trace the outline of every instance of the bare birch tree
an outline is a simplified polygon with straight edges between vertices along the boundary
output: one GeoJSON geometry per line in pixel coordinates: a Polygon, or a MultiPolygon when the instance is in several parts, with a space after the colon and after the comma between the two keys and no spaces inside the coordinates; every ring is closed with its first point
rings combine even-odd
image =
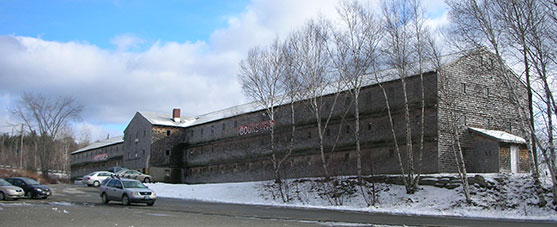
{"type": "MultiPolygon", "coordinates": [[[[371,69],[375,61],[381,33],[373,12],[365,8],[356,1],[342,1],[337,9],[341,21],[340,25],[333,30],[332,37],[332,43],[330,51],[333,66],[343,83],[345,83],[353,104],[354,128],[353,132],[356,146],[356,164],[358,183],[362,193],[364,192],[362,178],[362,156],[360,140],[360,110],[359,106],[362,87],[366,85],[370,81],[365,76],[371,69]]],[[[374,198],[368,199],[366,193],[362,195],[369,206],[375,202],[374,198]]]]}
{"type": "Polygon", "coordinates": [[[330,176],[324,146],[324,136],[332,116],[341,90],[340,83],[337,77],[334,77],[330,71],[330,57],[327,52],[327,48],[329,39],[330,32],[324,21],[319,23],[313,20],[309,20],[301,30],[294,32],[291,36],[291,47],[298,59],[294,63],[293,72],[299,76],[303,92],[303,97],[308,105],[309,109],[314,116],[317,126],[319,142],[319,150],[325,178],[329,180],[330,176]],[[333,100],[329,105],[325,105],[325,94],[330,93],[334,94],[333,100]]]}
{"type": "MultiPolygon", "coordinates": [[[[406,82],[407,78],[412,74],[411,65],[413,62],[413,56],[412,43],[414,36],[411,26],[412,21],[415,16],[411,6],[407,1],[398,0],[394,1],[382,1],[383,16],[382,27],[385,33],[382,52],[384,56],[386,67],[393,69],[394,74],[400,79],[402,88],[405,126],[405,131],[406,163],[402,158],[400,147],[395,144],[400,167],[407,193],[412,195],[416,190],[418,185],[414,185],[414,176],[415,172],[414,167],[414,157],[409,103],[406,82]],[[408,168],[404,168],[405,163],[408,168]]],[[[393,129],[393,137],[397,136],[393,129]]],[[[395,127],[392,123],[390,127],[395,127]]]]}
{"type": "Polygon", "coordinates": [[[282,160],[278,153],[275,141],[275,116],[278,106],[282,104],[282,95],[283,89],[281,84],[281,80],[285,72],[284,55],[283,44],[276,38],[268,48],[254,48],[249,51],[247,58],[240,63],[239,81],[246,96],[253,98],[256,101],[264,108],[265,112],[271,123],[270,132],[270,140],[271,160],[273,164],[273,170],[275,181],[279,186],[279,192],[283,201],[288,201],[282,189],[282,180],[280,174],[280,167],[282,160]]]}

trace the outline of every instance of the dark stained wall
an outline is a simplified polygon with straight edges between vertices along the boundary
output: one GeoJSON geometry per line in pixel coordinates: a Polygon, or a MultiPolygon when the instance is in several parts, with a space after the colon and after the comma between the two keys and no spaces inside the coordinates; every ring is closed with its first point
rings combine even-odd
{"type": "MultiPolygon", "coordinates": [[[[269,146],[270,136],[269,131],[240,135],[238,128],[244,125],[265,122],[268,118],[263,111],[259,111],[192,127],[186,128],[185,133],[184,167],[186,168],[185,181],[191,183],[198,183],[271,179],[273,175],[269,146]]],[[[362,166],[365,174],[370,174],[373,167],[373,173],[396,173],[400,172],[383,93],[379,86],[373,85],[363,89],[360,101],[361,123],[362,166]]],[[[338,98],[333,117],[324,134],[326,158],[331,175],[356,175],[356,157],[353,131],[352,100],[342,93],[338,98]]],[[[297,103],[296,108],[296,119],[297,123],[294,150],[290,158],[284,162],[282,176],[288,178],[314,176],[324,176],[318,145],[318,133],[315,119],[305,103],[297,103]]],[[[426,134],[422,168],[424,172],[437,172],[437,119],[435,90],[437,81],[435,73],[425,75],[426,92],[426,134]]],[[[400,80],[384,83],[391,105],[397,137],[404,157],[406,153],[405,139],[405,123],[402,105],[403,98],[400,80]]],[[[419,77],[407,78],[409,98],[411,109],[411,122],[416,160],[419,156],[419,142],[420,96],[419,77]]],[[[275,128],[278,151],[284,152],[288,148],[290,139],[290,106],[283,106],[278,109],[275,128]]],[[[330,109],[335,97],[331,95],[324,98],[330,109]]],[[[416,168],[420,167],[416,162],[416,168]]]]}

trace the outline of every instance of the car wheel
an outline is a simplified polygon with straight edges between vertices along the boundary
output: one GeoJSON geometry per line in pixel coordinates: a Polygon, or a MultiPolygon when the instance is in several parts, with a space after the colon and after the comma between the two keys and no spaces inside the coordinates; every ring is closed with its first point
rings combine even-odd
{"type": "Polygon", "coordinates": [[[3,192],[0,192],[0,200],[7,200],[3,192]]]}
{"type": "Polygon", "coordinates": [[[147,202],[146,204],[149,206],[153,206],[155,202],[147,202]]]}
{"type": "Polygon", "coordinates": [[[148,177],[144,179],[144,183],[150,183],[151,182],[150,177],[149,179],[148,177]]]}
{"type": "Polygon", "coordinates": [[[102,201],[104,204],[108,204],[110,200],[108,199],[105,193],[104,193],[101,195],[102,201]]]}
{"type": "Polygon", "coordinates": [[[125,194],[122,198],[122,204],[127,206],[130,205],[130,201],[128,196],[126,195],[125,194]]]}
{"type": "Polygon", "coordinates": [[[94,181],[93,186],[95,187],[99,187],[100,186],[100,182],[98,181],[94,181]]]}
{"type": "Polygon", "coordinates": [[[25,198],[30,199],[34,198],[33,197],[31,192],[26,192],[25,194],[25,198]]]}

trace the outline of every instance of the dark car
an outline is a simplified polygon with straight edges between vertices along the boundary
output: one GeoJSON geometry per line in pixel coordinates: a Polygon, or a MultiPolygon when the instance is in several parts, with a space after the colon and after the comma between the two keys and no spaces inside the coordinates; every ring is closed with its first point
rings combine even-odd
{"type": "Polygon", "coordinates": [[[38,182],[34,180],[29,178],[19,177],[11,177],[6,179],[4,179],[13,185],[16,186],[21,187],[24,191],[26,199],[27,198],[40,198],[45,199],[52,194],[52,193],[51,189],[47,186],[46,185],[42,185],[38,182]]]}

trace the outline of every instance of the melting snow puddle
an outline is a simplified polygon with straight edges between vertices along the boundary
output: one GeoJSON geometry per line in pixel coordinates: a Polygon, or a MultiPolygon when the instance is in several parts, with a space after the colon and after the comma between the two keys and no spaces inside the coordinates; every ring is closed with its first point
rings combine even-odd
{"type": "Polygon", "coordinates": [[[24,203],[7,203],[3,204],[5,203],[0,204],[0,207],[14,207],[27,206],[31,206],[34,204],[28,203],[22,202],[24,203]]]}
{"type": "Polygon", "coordinates": [[[169,217],[172,216],[167,214],[153,213],[146,213],[144,214],[152,216],[165,217],[169,217]]]}
{"type": "Polygon", "coordinates": [[[65,202],[51,202],[48,204],[52,205],[65,206],[77,206],[76,204],[65,202]]]}

